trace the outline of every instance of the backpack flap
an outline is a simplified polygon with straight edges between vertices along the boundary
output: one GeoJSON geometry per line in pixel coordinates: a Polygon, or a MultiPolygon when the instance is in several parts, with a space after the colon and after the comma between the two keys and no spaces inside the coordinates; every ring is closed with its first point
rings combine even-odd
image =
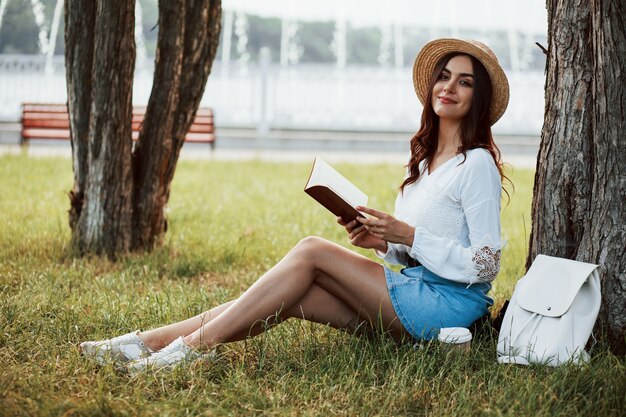
{"type": "Polygon", "coordinates": [[[561,258],[548,256],[539,254],[536,258],[526,274],[518,283],[516,290],[518,294],[517,302],[522,309],[549,317],[559,317],[566,313],[580,289],[592,272],[596,269],[597,265],[561,258]]]}

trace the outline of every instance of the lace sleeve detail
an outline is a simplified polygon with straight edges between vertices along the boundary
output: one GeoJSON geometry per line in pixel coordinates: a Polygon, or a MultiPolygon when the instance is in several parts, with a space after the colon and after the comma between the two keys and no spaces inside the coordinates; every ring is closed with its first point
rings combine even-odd
{"type": "Polygon", "coordinates": [[[465,274],[470,277],[470,284],[477,283],[490,282],[494,280],[499,272],[500,266],[501,250],[493,246],[480,245],[475,247],[471,247],[471,261],[467,264],[465,274]]]}

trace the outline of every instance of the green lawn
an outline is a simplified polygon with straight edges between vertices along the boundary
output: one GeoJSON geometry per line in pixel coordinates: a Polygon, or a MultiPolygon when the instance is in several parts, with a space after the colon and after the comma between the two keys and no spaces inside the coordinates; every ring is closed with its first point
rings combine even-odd
{"type": "MultiPolygon", "coordinates": [[[[501,366],[495,361],[495,342],[491,336],[477,340],[469,356],[449,356],[434,343],[418,350],[408,346],[398,346],[382,337],[358,338],[317,325],[292,320],[259,337],[222,348],[222,357],[216,364],[177,369],[174,373],[147,373],[131,379],[109,367],[98,367],[80,357],[76,344],[85,339],[96,339],[180,320],[235,297],[305,235],[319,235],[349,247],[344,231],[334,223],[334,218],[302,191],[310,164],[281,164],[254,162],[183,161],[179,164],[168,212],[169,228],[164,246],[152,254],[128,256],[115,264],[99,258],[82,259],[73,257],[69,249],[68,196],[72,183],[71,160],[3,155],[0,164],[0,415],[312,415],[545,416],[619,416],[625,411],[626,361],[608,353],[601,342],[595,347],[591,362],[583,367],[564,366],[560,368],[501,366]]],[[[502,270],[492,292],[498,306],[508,297],[523,272],[529,229],[533,172],[520,170],[510,173],[516,188],[509,204],[502,209],[503,237],[509,241],[503,252],[502,270]]],[[[391,212],[403,166],[337,164],[338,169],[370,195],[370,206],[391,212]]]]}

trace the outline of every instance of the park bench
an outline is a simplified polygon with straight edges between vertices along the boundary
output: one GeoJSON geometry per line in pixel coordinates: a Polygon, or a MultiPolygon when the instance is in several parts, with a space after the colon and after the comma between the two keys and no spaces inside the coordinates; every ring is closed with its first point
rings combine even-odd
{"type": "MultiPolygon", "coordinates": [[[[31,139],[44,140],[70,140],[69,125],[69,118],[66,104],[23,103],[21,114],[21,132],[20,145],[27,145],[31,139]]],[[[216,138],[214,128],[213,110],[209,108],[199,108],[189,131],[185,137],[185,142],[202,143],[208,143],[214,150],[216,138]]],[[[134,106],[132,113],[132,139],[137,141],[145,114],[145,107],[134,106]]]]}

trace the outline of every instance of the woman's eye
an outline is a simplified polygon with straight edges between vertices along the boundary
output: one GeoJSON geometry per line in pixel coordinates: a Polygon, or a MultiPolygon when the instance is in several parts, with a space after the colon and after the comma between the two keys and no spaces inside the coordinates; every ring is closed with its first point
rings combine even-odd
{"type": "Polygon", "coordinates": [[[448,76],[447,75],[442,73],[442,74],[439,75],[438,79],[448,79],[448,76]]]}
{"type": "Polygon", "coordinates": [[[460,84],[467,87],[472,87],[472,83],[468,81],[464,80],[462,80],[461,79],[460,84]]]}

